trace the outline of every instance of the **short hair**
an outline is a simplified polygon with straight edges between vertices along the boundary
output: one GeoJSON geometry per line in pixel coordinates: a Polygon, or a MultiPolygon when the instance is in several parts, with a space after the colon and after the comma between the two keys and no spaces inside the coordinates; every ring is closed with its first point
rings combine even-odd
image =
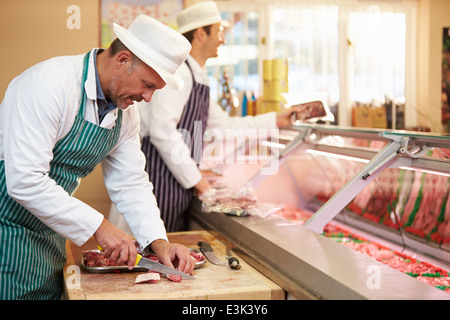
{"type": "Polygon", "coordinates": [[[133,52],[126,47],[119,38],[117,38],[110,44],[109,51],[110,57],[112,57],[121,51],[126,50],[130,51],[132,60],[132,70],[134,70],[135,66],[136,66],[142,62],[142,60],[136,56],[133,52]]]}
{"type": "MultiPolygon", "coordinates": [[[[184,37],[191,43],[192,43],[194,36],[195,31],[198,29],[197,27],[196,29],[189,31],[183,34],[184,37]]],[[[203,28],[207,34],[208,35],[210,35],[211,31],[211,25],[206,25],[208,26],[199,27],[199,28],[203,28]]]]}

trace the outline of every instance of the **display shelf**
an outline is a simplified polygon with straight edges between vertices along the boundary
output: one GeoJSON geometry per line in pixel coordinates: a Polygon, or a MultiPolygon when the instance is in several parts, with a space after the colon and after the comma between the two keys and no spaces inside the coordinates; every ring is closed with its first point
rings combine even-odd
{"type": "MultiPolygon", "coordinates": [[[[339,156],[343,158],[364,162],[366,164],[356,173],[316,211],[312,218],[306,223],[305,227],[319,233],[323,232],[323,227],[348,205],[366,187],[387,168],[397,168],[435,174],[450,175],[450,162],[448,158],[437,159],[425,155],[435,148],[450,149],[450,136],[445,134],[436,134],[402,131],[393,131],[376,129],[346,128],[324,125],[305,125],[303,126],[293,126],[291,130],[299,132],[286,145],[275,160],[283,163],[294,152],[301,152],[318,153],[330,157],[339,156]],[[343,137],[369,142],[365,146],[346,145],[341,139],[338,143],[331,143],[329,138],[334,136],[343,137]],[[373,140],[377,142],[375,148],[368,147],[373,140]]],[[[256,187],[267,177],[258,172],[248,181],[252,186],[256,187]]]]}
{"type": "MultiPolygon", "coordinates": [[[[345,128],[333,126],[309,125],[294,126],[281,131],[279,136],[280,152],[274,152],[271,160],[257,165],[228,165],[222,175],[233,185],[252,186],[259,201],[280,203],[311,211],[312,217],[300,226],[293,226],[271,218],[261,220],[257,217],[235,218],[222,215],[198,213],[193,214],[199,222],[223,234],[249,254],[255,261],[259,261],[273,273],[280,273],[283,285],[289,286],[287,277],[300,287],[292,289],[298,297],[304,288],[315,297],[326,298],[334,295],[325,293],[307,280],[294,273],[301,269],[313,275],[324,286],[333,286],[334,280],[341,277],[340,273],[331,275],[322,268],[336,268],[312,264],[311,268],[304,269],[311,261],[305,262],[298,247],[305,248],[309,242],[317,243],[317,238],[297,229],[308,230],[322,237],[324,226],[331,222],[344,225],[383,241],[400,252],[409,252],[411,256],[420,256],[445,269],[450,270],[450,241],[446,227],[450,229],[450,177],[450,135],[357,128],[345,128]],[[268,253],[261,245],[269,244],[269,251],[283,251],[286,255],[286,261],[268,253]],[[280,168],[272,175],[262,174],[264,168],[271,167],[275,163],[280,168]],[[428,221],[420,221],[425,215],[428,221]]],[[[369,262],[355,261],[352,253],[339,251],[343,254],[339,257],[353,273],[365,273],[361,268],[369,266],[369,262]],[[359,267],[354,263],[363,263],[359,267]]],[[[355,290],[346,288],[334,289],[349,293],[348,298],[356,297],[373,299],[376,295],[361,293],[368,288],[359,287],[355,290]]],[[[409,295],[391,288],[392,294],[387,290],[379,294],[387,299],[409,295]]],[[[329,247],[320,242],[320,254],[336,257],[335,247],[329,247]]],[[[403,281],[393,280],[393,286],[404,287],[403,281]]],[[[445,292],[442,298],[450,298],[445,292]]],[[[429,299],[426,295],[417,299],[429,299]]]]}
{"type": "Polygon", "coordinates": [[[294,299],[311,299],[354,300],[409,299],[450,300],[450,295],[400,272],[312,231],[297,225],[278,216],[274,215],[264,219],[258,216],[236,217],[214,212],[206,213],[201,210],[201,202],[196,198],[189,210],[191,219],[203,228],[232,243],[234,252],[236,252],[255,268],[285,290],[294,299]],[[372,271],[375,270],[379,283],[371,283],[372,271]]]}

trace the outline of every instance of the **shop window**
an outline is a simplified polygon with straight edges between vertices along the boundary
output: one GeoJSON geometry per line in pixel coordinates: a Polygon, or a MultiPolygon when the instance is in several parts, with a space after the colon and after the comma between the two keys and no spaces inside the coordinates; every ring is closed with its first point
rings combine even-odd
{"type": "Polygon", "coordinates": [[[218,86],[225,71],[229,72],[235,91],[252,91],[259,95],[262,87],[262,59],[289,58],[289,89],[293,92],[318,92],[327,94],[328,104],[336,116],[336,123],[347,126],[351,124],[350,114],[353,107],[357,104],[381,105],[388,99],[398,105],[408,103],[414,105],[415,67],[413,48],[415,41],[415,14],[417,4],[413,1],[298,1],[260,1],[256,7],[254,1],[238,1],[230,0],[225,4],[217,2],[224,18],[231,22],[231,27],[226,34],[227,43],[219,49],[219,58],[207,61],[208,72],[212,80],[212,92],[217,94],[218,86]],[[338,117],[339,110],[343,114],[338,117]]]}

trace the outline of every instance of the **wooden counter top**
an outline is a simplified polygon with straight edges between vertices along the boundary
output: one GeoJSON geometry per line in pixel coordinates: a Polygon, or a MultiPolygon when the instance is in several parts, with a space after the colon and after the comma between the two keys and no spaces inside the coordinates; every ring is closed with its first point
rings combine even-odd
{"type": "MultiPolygon", "coordinates": [[[[240,258],[241,269],[233,270],[227,266],[220,266],[214,265],[207,261],[199,268],[194,270],[195,280],[183,280],[179,282],[171,282],[162,276],[160,281],[155,284],[135,284],[134,280],[141,272],[113,273],[100,274],[88,272],[80,268],[82,251],[96,249],[97,245],[96,240],[92,238],[80,248],[70,241],[66,243],[67,261],[64,271],[64,298],[74,300],[112,300],[116,299],[125,300],[130,299],[134,300],[147,299],[151,300],[166,299],[222,299],[226,300],[243,299],[274,300],[280,300],[285,298],[285,293],[282,289],[253,268],[240,258]]],[[[190,248],[198,248],[197,241],[206,241],[210,243],[217,257],[226,262],[226,246],[211,234],[205,231],[191,231],[189,232],[171,233],[167,234],[170,242],[183,244],[190,248]]]]}

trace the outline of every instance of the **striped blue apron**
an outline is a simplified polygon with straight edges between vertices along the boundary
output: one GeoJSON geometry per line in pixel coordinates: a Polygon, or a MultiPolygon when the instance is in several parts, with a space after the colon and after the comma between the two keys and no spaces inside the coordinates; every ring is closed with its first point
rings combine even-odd
{"type": "MultiPolygon", "coordinates": [[[[154,186],[154,193],[161,212],[161,217],[164,222],[167,232],[183,231],[186,227],[186,217],[184,214],[188,208],[194,193],[194,188],[186,190],[179,184],[166,165],[156,149],[152,144],[148,136],[142,139],[142,150],[146,157],[146,170],[149,175],[150,180],[154,186]]],[[[210,87],[196,82],[193,76],[193,88],[187,103],[184,108],[180,121],[177,126],[177,129],[187,130],[190,135],[191,156],[199,164],[201,159],[203,136],[205,131],[209,108],[210,91],[210,87]],[[197,129],[201,123],[201,132],[197,129]]],[[[192,70],[187,61],[186,62],[192,74],[192,70]]]]}
{"type": "MultiPolygon", "coordinates": [[[[27,210],[8,196],[6,188],[4,160],[0,164],[0,299],[4,300],[17,299],[61,299],[63,284],[63,278],[62,271],[66,261],[65,238],[53,231],[27,210]]],[[[49,176],[68,193],[72,195],[78,186],[81,178],[87,176],[108,153],[118,140],[120,132],[122,114],[120,109],[116,125],[113,129],[106,129],[85,120],[86,96],[84,85],[86,80],[90,53],[84,57],[80,108],[70,132],[63,139],[57,142],[53,150],[54,157],[50,164],[49,176]]]]}

